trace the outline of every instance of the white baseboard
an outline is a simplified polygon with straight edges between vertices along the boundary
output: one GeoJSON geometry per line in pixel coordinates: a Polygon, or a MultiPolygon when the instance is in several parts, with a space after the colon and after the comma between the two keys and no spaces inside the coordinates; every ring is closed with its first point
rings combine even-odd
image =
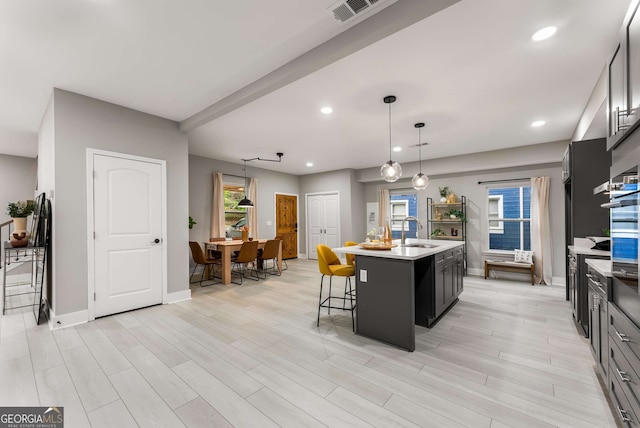
{"type": "Polygon", "coordinates": [[[72,326],[80,324],[87,323],[89,315],[88,310],[84,310],[56,316],[53,310],[50,310],[49,325],[50,330],[55,330],[72,326]]]}
{"type": "Polygon", "coordinates": [[[167,294],[164,300],[163,304],[168,304],[177,303],[183,301],[190,300],[191,298],[191,291],[190,289],[186,289],[178,292],[168,293],[167,294]]]}
{"type": "Polygon", "coordinates": [[[555,285],[566,286],[566,278],[564,277],[552,277],[552,284],[555,285]]]}
{"type": "Polygon", "coordinates": [[[301,254],[298,254],[297,258],[302,259],[308,259],[308,258],[307,254],[303,253],[299,253],[301,254]]]}
{"type": "Polygon", "coordinates": [[[482,269],[471,268],[467,268],[467,275],[484,277],[484,270],[482,269]]]}

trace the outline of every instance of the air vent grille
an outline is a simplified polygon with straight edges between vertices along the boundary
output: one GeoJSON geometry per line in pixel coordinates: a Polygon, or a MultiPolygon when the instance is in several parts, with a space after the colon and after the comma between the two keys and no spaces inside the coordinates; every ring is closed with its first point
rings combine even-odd
{"type": "Polygon", "coordinates": [[[342,24],[350,21],[356,18],[358,14],[363,14],[374,6],[374,5],[383,3],[389,0],[341,0],[328,9],[338,23],[342,24]]]}
{"type": "Polygon", "coordinates": [[[359,13],[368,7],[369,7],[369,3],[365,0],[347,0],[346,2],[348,5],[356,14],[359,13]]]}

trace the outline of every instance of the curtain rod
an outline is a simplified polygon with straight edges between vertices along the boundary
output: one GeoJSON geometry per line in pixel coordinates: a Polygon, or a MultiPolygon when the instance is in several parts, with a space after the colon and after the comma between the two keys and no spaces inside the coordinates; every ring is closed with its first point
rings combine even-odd
{"type": "Polygon", "coordinates": [[[519,181],[530,180],[531,178],[529,177],[527,178],[523,178],[509,179],[499,180],[479,181],[478,180],[478,184],[498,183],[509,182],[519,181]]]}
{"type": "Polygon", "coordinates": [[[223,176],[227,176],[241,178],[245,179],[244,178],[246,177],[232,174],[223,173],[223,176]]]}

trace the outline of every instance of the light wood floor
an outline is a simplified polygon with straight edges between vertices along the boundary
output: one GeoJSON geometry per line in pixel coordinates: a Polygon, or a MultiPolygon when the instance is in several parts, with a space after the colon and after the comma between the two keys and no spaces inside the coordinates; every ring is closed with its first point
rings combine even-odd
{"type": "Polygon", "coordinates": [[[0,331],[0,405],[64,405],[67,427],[186,426],[190,427],[413,426],[440,427],[615,427],[615,422],[598,380],[586,339],[577,334],[563,287],[467,277],[459,303],[431,330],[417,326],[417,351],[410,353],[352,334],[349,313],[322,314],[320,328],[316,327],[319,274],[314,261],[293,260],[282,276],[258,282],[245,281],[245,285],[193,287],[193,299],[182,303],[153,307],[108,317],[84,325],[50,332],[46,325],[36,327],[31,312],[14,312],[2,317],[0,331]]]}

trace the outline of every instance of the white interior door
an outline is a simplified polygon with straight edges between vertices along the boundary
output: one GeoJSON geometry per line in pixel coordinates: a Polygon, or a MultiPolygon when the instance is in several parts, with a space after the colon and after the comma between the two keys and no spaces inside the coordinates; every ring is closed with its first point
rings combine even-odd
{"type": "Polygon", "coordinates": [[[317,252],[316,248],[318,244],[324,244],[323,234],[324,224],[324,207],[322,195],[309,195],[307,201],[308,234],[308,259],[317,259],[317,252]]]}
{"type": "Polygon", "coordinates": [[[339,242],[339,193],[332,193],[330,194],[325,194],[307,195],[307,211],[308,231],[307,235],[308,243],[308,259],[317,259],[317,252],[316,248],[318,244],[323,244],[332,248],[341,246],[339,242]]]}
{"type": "Polygon", "coordinates": [[[93,176],[94,200],[94,265],[95,317],[102,316],[151,305],[162,303],[162,164],[137,160],[94,154],[94,172],[93,176]]]}
{"type": "Polygon", "coordinates": [[[344,246],[339,241],[339,217],[340,211],[339,196],[336,192],[335,194],[330,194],[324,195],[325,221],[325,244],[331,248],[344,246]]]}

